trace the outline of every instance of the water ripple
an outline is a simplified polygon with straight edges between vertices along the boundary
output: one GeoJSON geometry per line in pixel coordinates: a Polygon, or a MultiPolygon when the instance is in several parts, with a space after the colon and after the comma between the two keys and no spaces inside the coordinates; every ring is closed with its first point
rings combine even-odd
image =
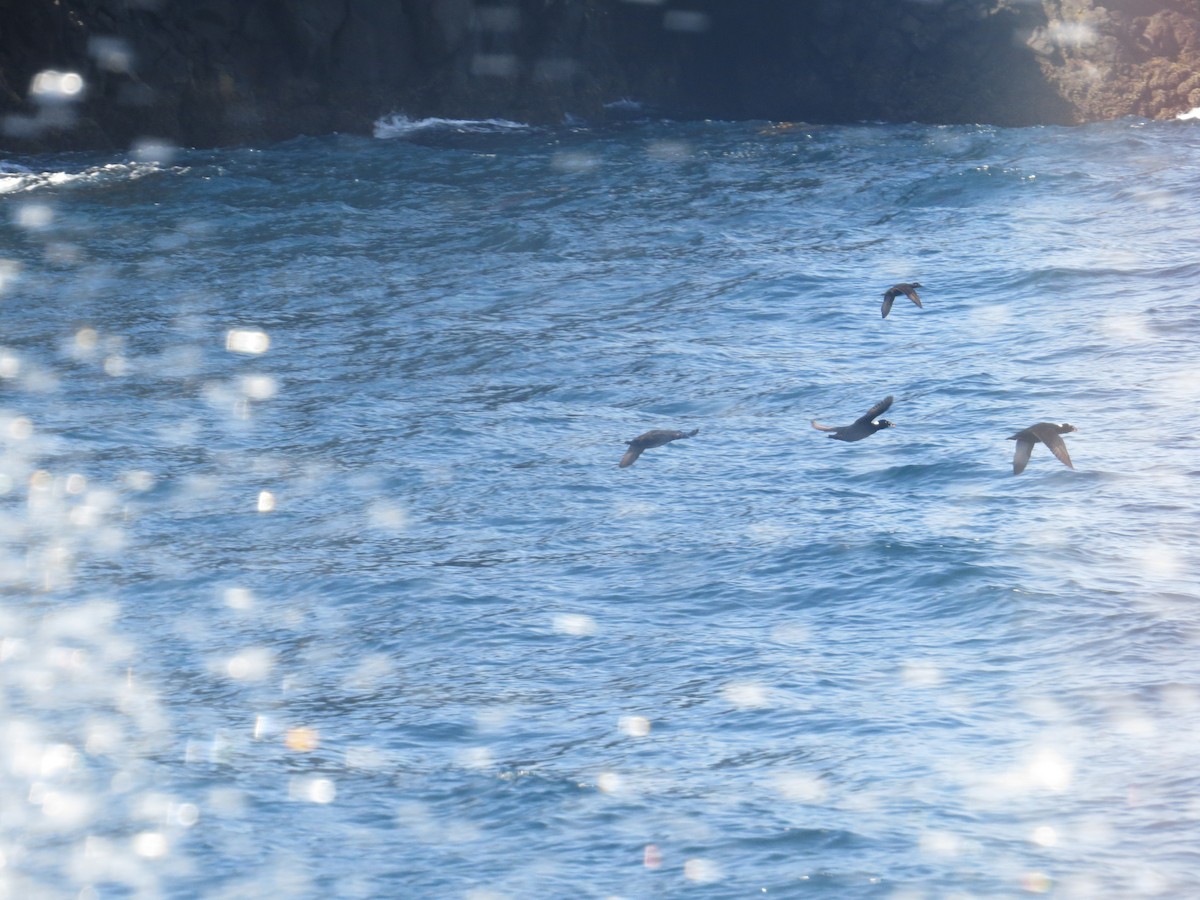
{"type": "Polygon", "coordinates": [[[179,151],[170,168],[71,156],[4,166],[3,345],[0,349],[0,525],[4,538],[3,703],[23,722],[0,749],[42,768],[9,766],[0,782],[13,813],[0,831],[9,866],[45,894],[115,883],[118,891],[243,896],[271,883],[298,895],[676,895],[942,896],[951,894],[1182,895],[1192,881],[1198,722],[1195,401],[1194,133],[1171,123],[1118,122],[1078,129],[638,122],[609,130],[395,120],[383,140],[334,136],[257,149],[179,151]],[[1039,446],[1025,474],[1012,476],[1010,433],[1038,421],[1071,421],[1072,472],[1039,446]],[[896,427],[855,445],[826,439],[808,420],[848,421],[889,393],[896,427]],[[701,430],[618,469],[624,442],[652,427],[701,430]],[[884,287],[920,279],[925,305],[878,313],[884,287]],[[269,340],[243,353],[225,337],[236,328],[269,340]],[[73,868],[49,847],[89,847],[73,868]],[[83,604],[76,619],[41,618],[83,604]]]}

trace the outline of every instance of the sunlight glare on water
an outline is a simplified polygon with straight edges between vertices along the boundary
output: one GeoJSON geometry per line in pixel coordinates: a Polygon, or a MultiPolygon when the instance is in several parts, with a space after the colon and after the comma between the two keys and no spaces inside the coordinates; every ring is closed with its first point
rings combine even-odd
{"type": "MultiPolygon", "coordinates": [[[[1195,393],[1197,141],[1192,123],[1117,122],[1075,129],[638,121],[545,129],[499,120],[420,120],[397,114],[377,122],[374,139],[331,135],[256,149],[188,150],[146,137],[129,155],[3,161],[0,373],[0,894],[15,896],[813,896],[839,898],[1186,896],[1198,879],[1192,847],[1200,834],[1200,720],[1195,393]],[[1069,469],[1040,444],[1016,477],[1010,435],[1039,421],[1072,423],[1069,469]],[[848,423],[889,394],[894,427],[857,442],[830,441],[810,420],[848,423]],[[700,430],[617,467],[628,440],[655,428],[700,430]],[[881,314],[882,291],[899,280],[921,281],[923,301],[881,314]]],[[[482,18],[495,52],[474,62],[487,77],[510,78],[512,12],[499,7],[482,18]]],[[[702,11],[663,7],[665,27],[695,35],[710,26],[702,11]]],[[[97,44],[90,51],[113,72],[129,65],[128,47],[97,44]]],[[[1084,39],[1065,25],[1050,40],[1084,39]]]]}

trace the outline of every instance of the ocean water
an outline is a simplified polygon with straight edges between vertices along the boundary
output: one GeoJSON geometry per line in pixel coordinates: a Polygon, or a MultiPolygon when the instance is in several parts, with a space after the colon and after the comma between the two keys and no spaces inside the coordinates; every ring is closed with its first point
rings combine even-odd
{"type": "Polygon", "coordinates": [[[1200,131],[1194,123],[1123,121],[1075,129],[638,121],[603,127],[388,120],[373,137],[323,136],[258,148],[5,158],[0,168],[0,897],[858,898],[1183,897],[1200,893],[1200,431],[1194,419],[1200,384],[1200,131]],[[1072,422],[1070,470],[1039,445],[1025,473],[1012,475],[1013,432],[1039,421],[1072,422]],[[888,394],[895,426],[856,444],[828,440],[809,420],[847,424],[888,394]],[[700,430],[619,469],[624,442],[651,428],[700,430]],[[922,282],[923,309],[902,299],[881,319],[881,291],[902,280],[922,282]]]}

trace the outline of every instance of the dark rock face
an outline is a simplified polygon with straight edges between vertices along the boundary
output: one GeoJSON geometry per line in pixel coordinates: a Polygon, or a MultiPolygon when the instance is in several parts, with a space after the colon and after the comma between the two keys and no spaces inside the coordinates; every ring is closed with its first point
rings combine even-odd
{"type": "Polygon", "coordinates": [[[502,117],[528,122],[559,122],[566,114],[595,119],[605,115],[605,104],[628,97],[669,116],[830,122],[868,120],[1018,124],[1071,123],[1127,115],[1168,116],[1200,105],[1200,0],[1059,0],[596,0],[0,0],[0,147],[12,150],[70,148],[122,149],[143,138],[190,146],[263,143],[303,133],[368,132],[375,118],[399,110],[411,116],[502,117]],[[79,74],[79,80],[36,76],[47,71],[79,74]]]}

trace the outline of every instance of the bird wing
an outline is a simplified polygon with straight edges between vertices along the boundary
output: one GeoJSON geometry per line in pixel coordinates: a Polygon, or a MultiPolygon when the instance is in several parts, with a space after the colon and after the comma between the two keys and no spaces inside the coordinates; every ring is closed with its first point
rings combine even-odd
{"type": "Polygon", "coordinates": [[[884,298],[881,309],[883,318],[886,318],[891,310],[894,300],[894,294],[890,292],[883,294],[884,298]]]}
{"type": "Polygon", "coordinates": [[[644,448],[633,442],[630,442],[630,446],[619,462],[619,467],[623,468],[632,465],[642,453],[644,448]]]}
{"type": "Polygon", "coordinates": [[[825,432],[834,432],[838,430],[838,427],[831,426],[820,424],[816,420],[812,420],[812,426],[816,429],[825,432]]]}
{"type": "Polygon", "coordinates": [[[1065,442],[1056,430],[1044,429],[1038,428],[1036,432],[1044,444],[1048,447],[1058,460],[1068,467],[1073,469],[1073,465],[1068,452],[1065,442]]]}
{"type": "Polygon", "coordinates": [[[1026,467],[1029,461],[1032,451],[1034,445],[1034,441],[1018,436],[1013,459],[1013,469],[1014,475],[1019,475],[1026,467]]]}
{"type": "Polygon", "coordinates": [[[906,286],[904,290],[905,295],[914,302],[917,307],[923,307],[920,298],[915,289],[910,286],[906,286]]]}
{"type": "Polygon", "coordinates": [[[871,422],[878,416],[887,411],[893,403],[893,396],[891,394],[874,405],[862,416],[856,421],[860,422],[871,422]]]}

